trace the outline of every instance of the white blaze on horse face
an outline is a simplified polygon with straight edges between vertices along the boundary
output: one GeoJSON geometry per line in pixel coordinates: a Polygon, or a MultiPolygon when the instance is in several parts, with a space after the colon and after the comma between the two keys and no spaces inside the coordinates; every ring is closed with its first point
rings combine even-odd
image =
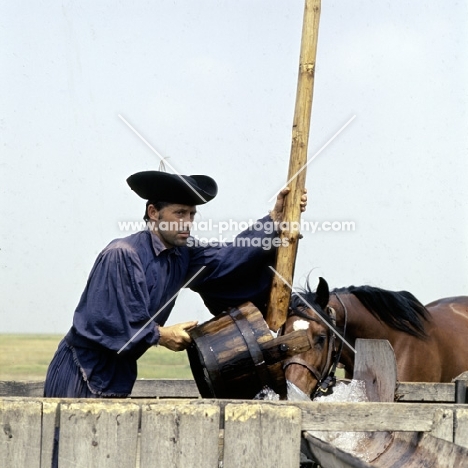
{"type": "Polygon", "coordinates": [[[294,331],[303,330],[307,330],[309,327],[309,322],[305,320],[300,319],[293,322],[293,329],[294,331]]]}

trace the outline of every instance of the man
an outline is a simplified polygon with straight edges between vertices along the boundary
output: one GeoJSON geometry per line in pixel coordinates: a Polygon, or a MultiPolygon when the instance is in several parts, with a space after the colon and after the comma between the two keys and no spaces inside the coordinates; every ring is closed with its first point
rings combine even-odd
{"type": "MultiPolygon", "coordinates": [[[[275,249],[265,249],[257,242],[243,242],[239,247],[235,243],[213,246],[187,245],[197,206],[212,200],[217,194],[217,183],[207,175],[180,176],[157,171],[145,171],[130,176],[127,180],[130,187],[147,202],[145,216],[148,229],[110,243],[98,256],[74,315],[72,327],[60,344],[48,370],[43,394],[47,397],[125,397],[130,394],[137,375],[137,359],[150,347],[158,344],[174,351],[186,349],[190,342],[189,330],[198,324],[193,321],[168,326],[164,325],[173,307],[178,291],[183,287],[189,287],[200,293],[211,312],[215,314],[230,306],[236,306],[248,300],[264,311],[271,281],[271,273],[267,266],[274,262],[275,249]]],[[[249,229],[241,234],[247,241],[273,239],[278,235],[273,231],[249,229]]],[[[287,188],[279,195],[273,211],[260,221],[279,221],[287,188]]],[[[306,197],[302,196],[301,209],[305,209],[306,197]]]]}

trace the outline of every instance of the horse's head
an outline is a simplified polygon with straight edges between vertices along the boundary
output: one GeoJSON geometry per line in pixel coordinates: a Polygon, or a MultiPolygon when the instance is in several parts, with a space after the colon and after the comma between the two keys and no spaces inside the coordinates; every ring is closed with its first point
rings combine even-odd
{"type": "Polygon", "coordinates": [[[294,356],[284,362],[285,378],[295,385],[307,395],[314,395],[318,385],[327,378],[333,359],[335,343],[334,334],[326,322],[333,325],[335,321],[334,312],[328,305],[329,299],[329,290],[327,282],[321,277],[317,289],[314,293],[308,286],[303,290],[292,294],[288,317],[284,325],[283,334],[289,333],[301,329],[306,329],[312,349],[304,353],[294,356]]]}

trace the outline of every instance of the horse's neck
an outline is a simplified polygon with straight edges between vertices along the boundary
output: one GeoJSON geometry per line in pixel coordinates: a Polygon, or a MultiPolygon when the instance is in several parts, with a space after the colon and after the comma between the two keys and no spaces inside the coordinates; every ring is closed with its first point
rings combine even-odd
{"type": "MultiPolygon", "coordinates": [[[[346,318],[346,330],[345,337],[347,342],[355,348],[355,343],[356,339],[386,338],[387,327],[382,325],[363,305],[354,295],[343,293],[338,295],[342,302],[338,300],[336,296],[332,295],[330,299],[330,305],[335,309],[337,316],[337,325],[342,331],[345,325],[345,316],[346,318]]],[[[353,372],[354,364],[354,353],[345,343],[342,352],[342,362],[345,366],[348,372],[353,372]]]]}

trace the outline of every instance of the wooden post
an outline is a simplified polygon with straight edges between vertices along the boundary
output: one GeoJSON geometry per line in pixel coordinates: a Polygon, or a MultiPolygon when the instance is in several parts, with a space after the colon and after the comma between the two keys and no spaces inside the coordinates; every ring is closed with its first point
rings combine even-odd
{"type": "Polygon", "coordinates": [[[60,428],[58,458],[58,467],[78,466],[89,468],[134,468],[137,454],[138,429],[140,409],[138,405],[122,400],[101,400],[80,402],[73,399],[71,403],[61,403],[60,416],[60,428]]]}
{"type": "Polygon", "coordinates": [[[365,381],[366,393],[369,401],[392,402],[395,400],[395,391],[397,384],[397,367],[396,360],[393,348],[388,340],[366,339],[356,339],[356,350],[355,363],[353,375],[353,379],[365,381]]]}
{"type": "Polygon", "coordinates": [[[224,468],[233,468],[256,467],[271,468],[275,467],[290,468],[298,467],[300,463],[301,426],[302,414],[299,408],[292,406],[272,406],[261,404],[227,404],[225,408],[224,454],[223,461],[224,468]]]}
{"type": "Polygon", "coordinates": [[[18,399],[9,400],[3,398],[0,402],[0,456],[1,466],[6,468],[23,467],[40,468],[41,458],[41,430],[42,408],[41,402],[18,399]]]}
{"type": "MultiPolygon", "coordinates": [[[[300,213],[299,202],[305,186],[307,154],[314,83],[319,20],[321,7],[321,0],[306,0],[305,4],[301,44],[299,72],[295,109],[292,133],[292,142],[287,184],[292,189],[286,199],[283,215],[283,219],[291,228],[282,232],[281,239],[288,239],[288,246],[278,248],[276,263],[276,270],[288,283],[292,285],[299,233],[300,213]]],[[[266,320],[270,328],[275,331],[279,329],[286,319],[291,292],[289,286],[285,284],[281,277],[275,275],[273,280],[266,320]]]]}
{"type": "Polygon", "coordinates": [[[220,419],[220,407],[216,404],[210,404],[198,406],[187,403],[163,402],[142,406],[141,433],[141,456],[140,467],[147,467],[169,468],[178,467],[218,467],[218,446],[220,419]]]}
{"type": "Polygon", "coordinates": [[[461,374],[452,380],[455,382],[455,403],[468,403],[468,371],[461,374]]]}

